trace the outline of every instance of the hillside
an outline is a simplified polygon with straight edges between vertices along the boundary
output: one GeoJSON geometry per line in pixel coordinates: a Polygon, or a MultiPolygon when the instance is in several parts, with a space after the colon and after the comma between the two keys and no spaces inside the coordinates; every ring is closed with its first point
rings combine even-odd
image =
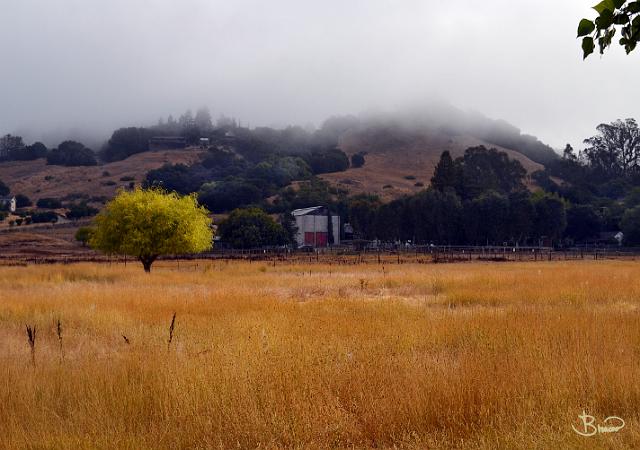
{"type": "Polygon", "coordinates": [[[190,149],[152,151],[136,154],[122,161],[87,167],[70,167],[47,165],[44,158],[32,161],[14,161],[0,163],[0,179],[10,187],[13,193],[26,195],[35,203],[39,198],[52,197],[64,199],[84,195],[96,198],[101,197],[111,198],[118,188],[128,186],[131,181],[138,183],[143,180],[147,171],[160,167],[166,163],[178,164],[176,163],[190,164],[198,160],[203,150],[194,148],[190,149]]]}
{"type": "Polygon", "coordinates": [[[436,165],[443,151],[448,150],[454,158],[462,155],[467,148],[480,145],[496,148],[507,153],[509,157],[518,160],[530,174],[543,168],[542,164],[533,161],[520,152],[493,144],[469,135],[452,135],[446,132],[425,130],[409,132],[388,126],[382,127],[378,126],[362,129],[348,130],[340,138],[340,148],[350,156],[359,152],[366,152],[364,166],[360,168],[351,168],[344,172],[324,174],[322,178],[354,194],[365,193],[377,194],[386,201],[419,191],[428,186],[436,165]]]}

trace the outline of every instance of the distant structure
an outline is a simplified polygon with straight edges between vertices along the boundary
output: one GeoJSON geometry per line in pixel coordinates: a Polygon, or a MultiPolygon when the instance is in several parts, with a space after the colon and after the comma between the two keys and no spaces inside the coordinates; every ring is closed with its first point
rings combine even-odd
{"type": "Polygon", "coordinates": [[[329,210],[326,206],[317,206],[306,208],[293,210],[292,215],[294,216],[297,228],[296,240],[299,247],[307,246],[315,248],[322,248],[327,246],[340,244],[340,216],[331,214],[329,210]]]}
{"type": "Polygon", "coordinates": [[[14,213],[16,210],[16,200],[15,196],[11,196],[13,197],[0,197],[0,210],[3,210],[8,211],[14,213]]]}
{"type": "Polygon", "coordinates": [[[200,138],[199,141],[199,146],[204,149],[205,148],[209,147],[210,141],[210,139],[208,138],[200,138]]]}
{"type": "Polygon", "coordinates": [[[222,142],[226,144],[231,144],[235,143],[236,139],[236,134],[232,131],[226,131],[222,139],[222,142]]]}
{"type": "Polygon", "coordinates": [[[598,236],[596,242],[598,244],[602,244],[604,245],[616,243],[618,246],[622,246],[623,240],[624,240],[624,236],[623,232],[619,231],[610,231],[606,232],[602,232],[598,233],[598,236]]]}
{"type": "Polygon", "coordinates": [[[187,145],[186,138],[178,136],[160,136],[156,137],[149,138],[149,150],[163,150],[181,148],[185,148],[187,145]]]}
{"type": "Polygon", "coordinates": [[[344,235],[345,240],[353,240],[354,236],[354,231],[353,226],[349,223],[345,223],[343,227],[344,235]]]}

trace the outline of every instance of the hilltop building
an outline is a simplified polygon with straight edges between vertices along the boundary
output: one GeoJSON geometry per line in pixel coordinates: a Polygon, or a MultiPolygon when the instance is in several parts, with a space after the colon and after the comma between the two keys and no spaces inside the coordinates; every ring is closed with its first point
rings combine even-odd
{"type": "Polygon", "coordinates": [[[340,216],[331,214],[328,208],[324,206],[317,206],[301,209],[297,209],[292,212],[297,226],[296,240],[299,247],[308,246],[315,248],[320,248],[340,244],[340,216]]]}
{"type": "Polygon", "coordinates": [[[162,150],[184,148],[187,146],[186,138],[178,136],[159,136],[149,139],[149,150],[162,150]]]}

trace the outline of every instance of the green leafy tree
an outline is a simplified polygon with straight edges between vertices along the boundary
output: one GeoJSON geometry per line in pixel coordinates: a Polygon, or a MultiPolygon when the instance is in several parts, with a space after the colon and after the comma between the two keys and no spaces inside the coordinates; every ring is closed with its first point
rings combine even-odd
{"type": "Polygon", "coordinates": [[[411,235],[406,237],[412,239],[417,243],[424,243],[431,242],[441,244],[446,244],[454,242],[458,236],[461,222],[461,215],[462,205],[460,200],[453,189],[449,188],[443,191],[428,189],[413,196],[405,205],[405,216],[411,217],[414,225],[411,235]]]}
{"type": "Polygon", "coordinates": [[[353,227],[354,231],[360,238],[367,239],[371,239],[375,238],[375,228],[376,210],[380,207],[381,203],[380,199],[376,196],[372,195],[361,194],[351,198],[348,205],[348,215],[349,221],[353,227]]]}
{"type": "Polygon", "coordinates": [[[26,147],[21,155],[17,156],[16,159],[33,160],[46,157],[48,152],[48,148],[41,142],[36,142],[26,147]]]}
{"type": "Polygon", "coordinates": [[[296,238],[298,228],[294,217],[291,212],[285,212],[281,214],[280,213],[278,222],[282,227],[284,231],[286,238],[286,245],[297,245],[296,238]]]}
{"type": "Polygon", "coordinates": [[[376,212],[375,223],[375,236],[380,239],[386,241],[396,241],[402,239],[413,239],[413,216],[409,212],[407,205],[408,201],[405,197],[380,205],[376,212]]]}
{"type": "Polygon", "coordinates": [[[342,198],[346,196],[345,192],[332,186],[327,181],[314,177],[309,180],[299,183],[298,188],[289,187],[283,188],[273,204],[273,209],[279,211],[284,211],[308,207],[311,205],[335,205],[334,197],[342,198]]]}
{"type": "Polygon", "coordinates": [[[622,217],[620,224],[620,227],[624,235],[624,242],[628,245],[636,245],[640,244],[640,207],[634,207],[634,208],[626,210],[622,217]]]}
{"type": "Polygon", "coordinates": [[[201,132],[207,133],[213,129],[212,118],[209,109],[204,107],[197,110],[194,119],[194,123],[201,132]]]}
{"type": "Polygon", "coordinates": [[[314,151],[304,157],[314,174],[331,173],[344,171],[349,168],[349,158],[344,152],[337,148],[329,148],[319,151],[314,151]]]}
{"type": "Polygon", "coordinates": [[[476,244],[502,244],[508,238],[509,204],[507,197],[495,191],[487,191],[478,197],[467,201],[464,206],[464,225],[465,233],[469,242],[476,244]]]}
{"type": "Polygon", "coordinates": [[[147,151],[149,150],[149,140],[153,134],[151,130],[144,128],[128,127],[115,130],[107,143],[101,151],[101,156],[103,160],[109,162],[122,160],[134,154],[147,151]]]}
{"type": "Polygon", "coordinates": [[[551,239],[559,239],[567,226],[567,217],[565,204],[558,196],[542,192],[533,195],[533,202],[535,209],[535,216],[534,227],[536,234],[540,237],[545,236],[551,239]]]}
{"type": "Polygon", "coordinates": [[[634,188],[628,192],[624,199],[624,206],[628,209],[630,209],[640,205],[640,187],[635,187],[637,188],[634,188]]]}
{"type": "Polygon", "coordinates": [[[599,134],[583,141],[589,146],[583,152],[588,161],[591,168],[606,178],[621,176],[627,176],[640,169],[640,129],[635,119],[629,118],[624,121],[620,120],[607,124],[601,124],[596,128],[599,134]]]}
{"type": "Polygon", "coordinates": [[[83,246],[86,246],[89,242],[94,232],[93,228],[89,227],[80,227],[77,231],[74,236],[75,240],[82,243],[83,246]]]}
{"type": "Polygon", "coordinates": [[[97,165],[97,161],[94,152],[79,142],[73,141],[63,141],[58,147],[47,154],[47,164],[50,165],[75,166],[93,166],[97,165]]]}
{"type": "Polygon", "coordinates": [[[282,226],[260,208],[249,208],[245,209],[236,209],[218,226],[218,231],[223,242],[228,243],[235,248],[256,248],[266,246],[286,245],[287,241],[287,234],[282,226]]]}
{"type": "Polygon", "coordinates": [[[462,166],[462,193],[464,198],[471,199],[478,197],[484,192],[493,191],[504,194],[525,188],[522,179],[527,173],[519,161],[510,159],[506,153],[493,148],[488,149],[483,146],[466,149],[464,157],[456,159],[462,166]]]}
{"type": "Polygon", "coordinates": [[[9,154],[7,159],[11,160],[22,161],[27,161],[34,160],[40,158],[46,157],[48,150],[46,146],[40,142],[35,142],[34,144],[27,146],[21,146],[17,147],[12,151],[9,154]]]}
{"type": "Polygon", "coordinates": [[[16,154],[20,154],[24,149],[24,145],[22,137],[18,136],[14,136],[10,134],[8,134],[0,138],[0,160],[10,160],[14,159],[16,154]]]}
{"type": "Polygon", "coordinates": [[[167,193],[159,189],[150,189],[146,190],[138,188],[133,191],[120,191],[118,195],[106,205],[94,220],[94,233],[89,242],[92,248],[111,254],[124,254],[137,258],[143,265],[145,271],[150,272],[152,263],[161,255],[170,254],[198,253],[211,248],[213,236],[208,210],[198,204],[195,195],[181,196],[175,193],[167,193]]]}
{"type": "Polygon", "coordinates": [[[577,241],[581,241],[596,236],[601,230],[601,220],[596,211],[591,205],[572,205],[567,211],[567,227],[564,233],[577,241]]]}
{"type": "Polygon", "coordinates": [[[235,178],[230,178],[225,180],[217,182],[203,184],[198,194],[199,201],[209,209],[215,213],[219,213],[232,210],[236,208],[259,202],[262,198],[262,193],[260,189],[254,185],[241,179],[235,178]]]}
{"type": "Polygon", "coordinates": [[[535,214],[534,206],[531,201],[529,191],[523,190],[511,193],[508,198],[509,206],[508,233],[512,241],[516,243],[522,243],[529,237],[532,231],[532,224],[535,214]]]}
{"type": "Polygon", "coordinates": [[[159,168],[151,170],[147,173],[145,180],[143,182],[143,187],[157,187],[169,191],[174,191],[180,194],[188,194],[197,191],[208,178],[208,172],[199,166],[188,166],[184,164],[166,164],[159,168]]]}
{"type": "Polygon", "coordinates": [[[620,36],[618,42],[628,54],[634,50],[640,40],[640,1],[616,0],[603,0],[592,8],[598,13],[598,17],[593,20],[584,18],[580,21],[577,32],[578,38],[582,38],[582,47],[584,59],[593,53],[597,44],[600,54],[604,54],[605,50],[610,47],[618,31],[620,36]]]}

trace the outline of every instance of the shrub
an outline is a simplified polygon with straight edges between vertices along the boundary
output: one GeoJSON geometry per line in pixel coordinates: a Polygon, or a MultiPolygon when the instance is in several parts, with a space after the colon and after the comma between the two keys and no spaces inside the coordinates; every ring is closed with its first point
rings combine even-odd
{"type": "Polygon", "coordinates": [[[55,212],[51,211],[45,211],[41,212],[31,212],[31,219],[33,223],[47,223],[49,222],[54,223],[58,221],[58,216],[55,212]]]}
{"type": "Polygon", "coordinates": [[[63,197],[62,200],[67,201],[83,200],[85,201],[89,199],[89,195],[85,193],[77,192],[72,192],[63,197]]]}
{"type": "Polygon", "coordinates": [[[100,211],[93,207],[89,206],[86,202],[83,202],[78,204],[72,204],[68,206],[69,210],[66,215],[67,218],[72,219],[78,219],[83,217],[87,217],[96,215],[100,211]]]}
{"type": "Polygon", "coordinates": [[[351,156],[351,166],[354,168],[359,168],[363,166],[364,166],[365,162],[364,154],[362,153],[357,153],[351,156]]]}
{"type": "Polygon", "coordinates": [[[36,204],[38,208],[49,209],[54,209],[61,208],[62,204],[60,200],[56,198],[42,198],[38,200],[36,204]]]}
{"type": "Polygon", "coordinates": [[[25,195],[21,194],[17,194],[15,198],[16,198],[16,207],[18,208],[29,207],[33,205],[33,202],[25,195]]]}

